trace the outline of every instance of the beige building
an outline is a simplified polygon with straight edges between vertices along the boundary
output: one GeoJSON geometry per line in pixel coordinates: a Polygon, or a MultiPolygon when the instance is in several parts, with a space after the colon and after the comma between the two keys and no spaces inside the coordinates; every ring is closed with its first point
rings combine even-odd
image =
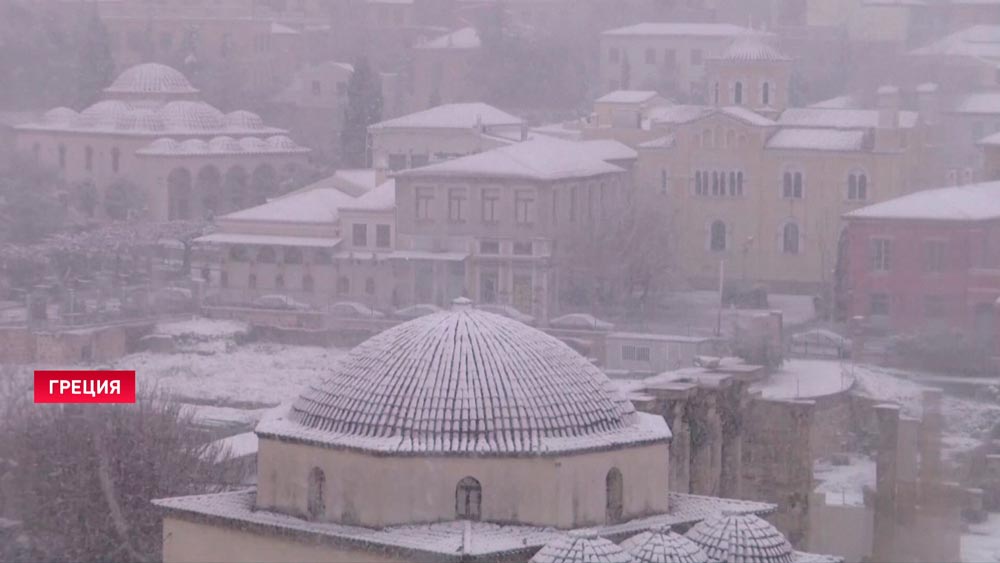
{"type": "Polygon", "coordinates": [[[706,63],[710,58],[718,56],[738,37],[745,35],[762,35],[758,31],[730,24],[718,23],[641,23],[602,32],[600,42],[600,91],[607,92],[618,90],[656,90],[683,101],[706,102],[707,94],[705,85],[706,63]]]}
{"type": "MultiPolygon", "coordinates": [[[[469,300],[457,300],[455,310],[428,315],[390,329],[361,344],[333,368],[329,377],[307,388],[295,402],[272,411],[258,426],[257,487],[239,491],[156,500],[163,511],[163,559],[168,563],[218,561],[552,561],[550,553],[602,553],[601,561],[635,561],[622,550],[638,551],[648,538],[637,537],[619,547],[598,535],[617,540],[654,528],[656,534],[667,534],[662,525],[694,526],[685,538],[670,536],[675,551],[693,561],[743,561],[748,555],[764,563],[811,561],[834,563],[836,558],[797,553],[778,531],[755,515],[769,511],[770,504],[669,493],[669,429],[662,416],[638,412],[598,369],[560,341],[516,321],[470,308],[469,300]],[[736,531],[754,529],[753,542],[736,531]],[[587,536],[566,533],[587,527],[587,536]],[[600,550],[588,549],[579,542],[593,542],[600,550]]],[[[564,555],[559,561],[591,561],[564,555]]]]}
{"type": "Polygon", "coordinates": [[[480,98],[480,88],[474,82],[473,68],[481,51],[481,40],[475,27],[464,27],[416,45],[411,49],[412,59],[409,79],[410,87],[408,106],[413,110],[420,110],[450,103],[471,101],[480,98]]]}
{"type": "Polygon", "coordinates": [[[148,62],[125,70],[105,91],[105,98],[78,113],[68,108],[55,108],[45,113],[40,121],[15,126],[17,150],[54,169],[78,191],[92,190],[96,198],[96,215],[108,218],[125,218],[125,201],[132,201],[141,208],[132,210],[156,221],[212,216],[258,202],[282,190],[282,182],[295,174],[295,169],[307,165],[309,152],[287,137],[285,130],[266,126],[257,114],[241,110],[225,113],[198,99],[198,92],[179,71],[163,65],[148,62]],[[133,188],[139,193],[124,193],[133,188]]]}

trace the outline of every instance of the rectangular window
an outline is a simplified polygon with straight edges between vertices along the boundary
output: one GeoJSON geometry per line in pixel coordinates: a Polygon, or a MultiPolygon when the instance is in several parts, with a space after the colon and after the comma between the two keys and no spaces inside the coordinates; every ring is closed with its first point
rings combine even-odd
{"type": "Polygon", "coordinates": [[[929,272],[943,272],[946,268],[946,264],[947,242],[943,240],[926,240],[924,243],[924,271],[929,272]]]}
{"type": "Polygon", "coordinates": [[[945,296],[937,295],[929,295],[924,298],[925,317],[935,319],[944,317],[947,311],[945,296]]]}
{"type": "Polygon", "coordinates": [[[356,247],[367,247],[367,224],[354,224],[352,227],[352,244],[356,247]]]}
{"type": "Polygon", "coordinates": [[[889,296],[884,293],[872,293],[870,296],[870,315],[877,316],[885,316],[889,314],[889,296]]]}
{"type": "Polygon", "coordinates": [[[621,359],[624,361],[633,361],[648,362],[650,359],[650,348],[646,346],[626,345],[622,345],[621,352],[621,359]]]}
{"type": "Polygon", "coordinates": [[[873,271],[889,271],[890,267],[891,241],[885,238],[873,238],[871,241],[871,267],[873,271]]]}
{"type": "Polygon", "coordinates": [[[390,225],[384,224],[380,224],[376,226],[376,247],[381,248],[387,248],[391,246],[391,229],[390,225]]]}
{"type": "Polygon", "coordinates": [[[513,254],[520,256],[531,256],[533,253],[532,242],[528,241],[515,241],[513,244],[513,254]]]}
{"type": "Polygon", "coordinates": [[[500,248],[499,241],[493,240],[484,240],[480,242],[480,254],[498,255],[500,252],[500,248]]]}
{"type": "Polygon", "coordinates": [[[494,188],[490,188],[482,190],[482,218],[483,222],[492,224],[498,222],[499,200],[500,195],[498,190],[494,188]]]}
{"type": "Polygon", "coordinates": [[[673,66],[676,62],[676,51],[673,49],[666,49],[664,53],[664,64],[669,66],[673,66]]]}
{"type": "Polygon", "coordinates": [[[432,214],[431,209],[433,202],[433,189],[429,187],[418,187],[416,190],[416,204],[415,211],[417,220],[426,221],[432,220],[432,214]]]}
{"type": "Polygon", "coordinates": [[[401,170],[406,168],[407,164],[407,155],[403,154],[390,154],[388,158],[388,165],[390,170],[395,171],[401,170]]]}
{"type": "Polygon", "coordinates": [[[463,188],[454,188],[448,190],[448,205],[449,221],[457,223],[461,223],[465,221],[465,212],[466,190],[463,188]]]}
{"type": "Polygon", "coordinates": [[[523,225],[532,224],[534,221],[535,212],[534,208],[535,202],[534,196],[532,192],[524,190],[520,190],[515,193],[515,208],[516,222],[523,225]]]}
{"type": "Polygon", "coordinates": [[[703,55],[702,50],[698,49],[693,49],[690,54],[690,61],[692,65],[701,65],[702,63],[703,55]]]}
{"type": "Polygon", "coordinates": [[[499,291],[499,273],[496,271],[483,271],[480,276],[480,300],[484,303],[496,303],[499,291]]]}
{"type": "Polygon", "coordinates": [[[375,292],[375,279],[372,277],[367,277],[365,283],[365,293],[368,295],[373,295],[375,292]]]}

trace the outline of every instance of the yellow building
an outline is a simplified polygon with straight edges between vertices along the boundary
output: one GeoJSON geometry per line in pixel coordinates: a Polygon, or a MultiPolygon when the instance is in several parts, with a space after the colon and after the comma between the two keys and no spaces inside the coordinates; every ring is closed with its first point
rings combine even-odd
{"type": "Polygon", "coordinates": [[[687,539],[671,534],[670,544],[685,561],[835,562],[835,558],[797,553],[778,531],[755,515],[774,508],[765,503],[668,493],[670,431],[662,416],[638,412],[601,371],[560,341],[517,321],[471,308],[468,299],[457,299],[452,310],[431,314],[389,329],[360,345],[330,371],[330,377],[307,388],[295,402],[273,411],[255,428],[259,441],[257,487],[241,491],[154,500],[164,511],[163,560],[169,563],[204,561],[469,561],[629,561],[650,538],[639,533],[669,534],[662,525],[691,526],[687,539]],[[754,529],[754,541],[746,542],[735,530],[754,529]],[[590,542],[590,559],[578,558],[588,550],[579,542],[590,542]],[[611,542],[640,534],[620,547],[611,542]]]}

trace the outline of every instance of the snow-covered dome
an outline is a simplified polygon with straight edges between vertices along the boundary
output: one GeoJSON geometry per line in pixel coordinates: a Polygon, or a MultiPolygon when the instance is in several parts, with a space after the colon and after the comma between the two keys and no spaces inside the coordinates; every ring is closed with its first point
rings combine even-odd
{"type": "Polygon", "coordinates": [[[227,136],[219,136],[211,139],[208,143],[209,148],[211,152],[222,153],[236,153],[243,152],[242,146],[234,138],[227,136]]]}
{"type": "Polygon", "coordinates": [[[157,63],[143,63],[131,67],[122,72],[104,92],[116,94],[146,94],[150,95],[165,94],[192,94],[198,92],[182,73],[171,67],[157,63]]]}
{"type": "Polygon", "coordinates": [[[635,563],[708,563],[709,559],[703,550],[694,542],[675,532],[671,531],[669,526],[665,526],[640,533],[627,539],[621,543],[621,547],[632,556],[635,563]]]}
{"type": "Polygon", "coordinates": [[[724,562],[741,561],[752,563],[793,563],[793,548],[786,538],[772,525],[755,514],[735,514],[725,511],[723,514],[704,520],[693,526],[685,536],[699,546],[711,560],[724,562]]]}
{"type": "Polygon", "coordinates": [[[222,130],[225,126],[224,114],[212,106],[204,102],[179,100],[167,103],[159,110],[159,114],[164,121],[168,129],[183,131],[203,131],[222,130]]]}
{"type": "Polygon", "coordinates": [[[790,59],[773,46],[767,43],[762,37],[757,34],[745,34],[735,39],[723,53],[719,58],[723,60],[741,62],[774,61],[788,61],[790,59]]]}
{"type": "Polygon", "coordinates": [[[200,139],[189,139],[180,143],[180,152],[187,154],[205,154],[209,152],[209,148],[208,143],[200,139]]]}
{"type": "Polygon", "coordinates": [[[155,111],[145,108],[139,108],[118,116],[115,125],[115,129],[123,131],[150,132],[160,132],[166,129],[163,119],[155,111]]]}
{"type": "Polygon", "coordinates": [[[272,150],[296,150],[300,148],[292,139],[284,135],[275,135],[267,138],[267,143],[272,150]]]}
{"type": "Polygon", "coordinates": [[[116,100],[106,100],[95,103],[78,114],[73,123],[74,126],[82,128],[106,128],[114,127],[118,120],[132,111],[132,107],[128,104],[124,102],[116,100]]]}
{"type": "Polygon", "coordinates": [[[653,442],[669,438],[669,431],[664,424],[653,429],[641,428],[635,408],[597,367],[559,340],[521,322],[464,306],[451,310],[424,316],[386,330],[354,348],[323,381],[314,384],[299,396],[278,426],[263,423],[257,430],[259,435],[288,436],[339,446],[401,452],[442,453],[472,452],[497,455],[515,453],[611,448],[642,441],[653,442]]]}
{"type": "Polygon", "coordinates": [[[267,142],[262,139],[255,137],[244,137],[239,140],[239,145],[247,152],[253,152],[257,153],[262,152],[267,152],[270,148],[267,142]]]}
{"type": "Polygon", "coordinates": [[[528,563],[632,563],[633,559],[625,550],[608,540],[591,533],[578,531],[571,531],[566,535],[548,543],[530,559],[528,563]]]}
{"type": "Polygon", "coordinates": [[[55,126],[68,126],[77,118],[78,114],[72,109],[65,107],[58,107],[47,111],[43,115],[42,122],[48,125],[55,126]]]}
{"type": "Polygon", "coordinates": [[[159,138],[143,149],[141,151],[145,153],[172,154],[182,152],[182,145],[175,140],[170,138],[159,138]]]}
{"type": "Polygon", "coordinates": [[[260,130],[265,128],[264,123],[262,118],[258,115],[252,112],[244,110],[238,110],[226,114],[225,121],[228,128],[241,131],[252,130],[260,130]]]}

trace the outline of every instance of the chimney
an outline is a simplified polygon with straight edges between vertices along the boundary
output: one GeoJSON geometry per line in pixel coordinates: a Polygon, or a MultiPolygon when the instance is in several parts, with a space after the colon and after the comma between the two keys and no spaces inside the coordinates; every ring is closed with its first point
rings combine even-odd
{"type": "Polygon", "coordinates": [[[897,129],[899,125],[900,95],[898,87],[886,85],[879,88],[877,92],[878,120],[878,129],[897,129]]]}
{"type": "Polygon", "coordinates": [[[526,122],[521,121],[520,126],[520,140],[525,142],[528,138],[528,126],[526,122]]]}
{"type": "Polygon", "coordinates": [[[936,83],[929,82],[918,85],[917,90],[918,109],[921,117],[925,124],[932,125],[937,123],[939,116],[939,99],[938,92],[939,88],[936,83]]]}

